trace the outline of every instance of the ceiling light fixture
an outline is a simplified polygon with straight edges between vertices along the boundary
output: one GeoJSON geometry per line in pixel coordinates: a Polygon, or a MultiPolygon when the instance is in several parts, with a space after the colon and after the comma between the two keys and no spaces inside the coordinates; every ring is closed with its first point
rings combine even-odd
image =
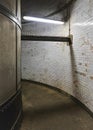
{"type": "Polygon", "coordinates": [[[40,18],[27,16],[24,16],[23,19],[28,21],[32,21],[45,23],[56,24],[64,24],[64,22],[60,21],[53,20],[40,18]]]}

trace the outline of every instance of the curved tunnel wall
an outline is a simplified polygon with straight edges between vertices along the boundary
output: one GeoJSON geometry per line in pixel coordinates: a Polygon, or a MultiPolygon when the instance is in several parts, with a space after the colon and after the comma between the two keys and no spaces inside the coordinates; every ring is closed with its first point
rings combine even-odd
{"type": "Polygon", "coordinates": [[[19,119],[21,115],[21,109],[22,111],[21,105],[22,107],[21,96],[21,88],[20,81],[21,77],[20,76],[20,61],[21,39],[21,33],[20,22],[21,24],[20,17],[20,0],[0,0],[0,130],[8,130],[13,129],[17,126],[17,122],[19,119]]]}
{"type": "Polygon", "coordinates": [[[93,35],[92,37],[93,31],[92,32],[93,24],[93,1],[91,0],[90,1],[84,0],[77,0],[73,8],[71,6],[71,16],[69,22],[62,26],[49,25],[47,24],[33,23],[26,25],[23,26],[23,30],[22,33],[28,35],[37,35],[58,36],[68,36],[69,34],[69,29],[71,34],[73,35],[73,45],[71,46],[66,46],[68,45],[63,43],[41,42],[37,42],[27,41],[29,42],[22,41],[22,77],[23,79],[32,80],[40,82],[54,86],[62,90],[63,90],[72,95],[79,100],[84,104],[93,112],[93,92],[92,94],[93,88],[93,57],[92,59],[93,53],[93,35]]]}

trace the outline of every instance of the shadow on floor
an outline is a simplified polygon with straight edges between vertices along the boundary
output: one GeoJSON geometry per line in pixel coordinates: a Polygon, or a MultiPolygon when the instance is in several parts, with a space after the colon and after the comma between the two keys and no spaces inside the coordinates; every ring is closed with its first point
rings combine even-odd
{"type": "Polygon", "coordinates": [[[23,93],[23,105],[24,117],[22,125],[20,129],[21,130],[93,130],[93,120],[87,112],[77,104],[71,100],[72,99],[64,94],[60,94],[57,92],[44,86],[41,86],[34,83],[24,82],[22,83],[23,93]]]}

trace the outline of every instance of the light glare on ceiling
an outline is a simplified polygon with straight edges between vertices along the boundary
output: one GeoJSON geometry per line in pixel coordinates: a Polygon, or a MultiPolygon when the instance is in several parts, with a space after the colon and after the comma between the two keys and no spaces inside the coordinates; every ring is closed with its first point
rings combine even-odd
{"type": "Polygon", "coordinates": [[[27,16],[24,16],[23,19],[28,21],[32,21],[45,23],[56,24],[64,24],[64,22],[60,21],[53,20],[40,18],[27,16]]]}

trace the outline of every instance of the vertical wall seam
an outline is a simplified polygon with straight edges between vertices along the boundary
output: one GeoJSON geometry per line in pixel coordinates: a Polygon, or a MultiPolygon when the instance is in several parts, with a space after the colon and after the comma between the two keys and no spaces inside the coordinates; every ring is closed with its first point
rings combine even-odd
{"type": "MultiPolygon", "coordinates": [[[[17,25],[16,27],[16,92],[18,88],[17,79],[17,25]]],[[[17,9],[18,3],[18,1],[16,0],[16,15],[17,17],[17,13],[18,7],[17,9]]]]}

